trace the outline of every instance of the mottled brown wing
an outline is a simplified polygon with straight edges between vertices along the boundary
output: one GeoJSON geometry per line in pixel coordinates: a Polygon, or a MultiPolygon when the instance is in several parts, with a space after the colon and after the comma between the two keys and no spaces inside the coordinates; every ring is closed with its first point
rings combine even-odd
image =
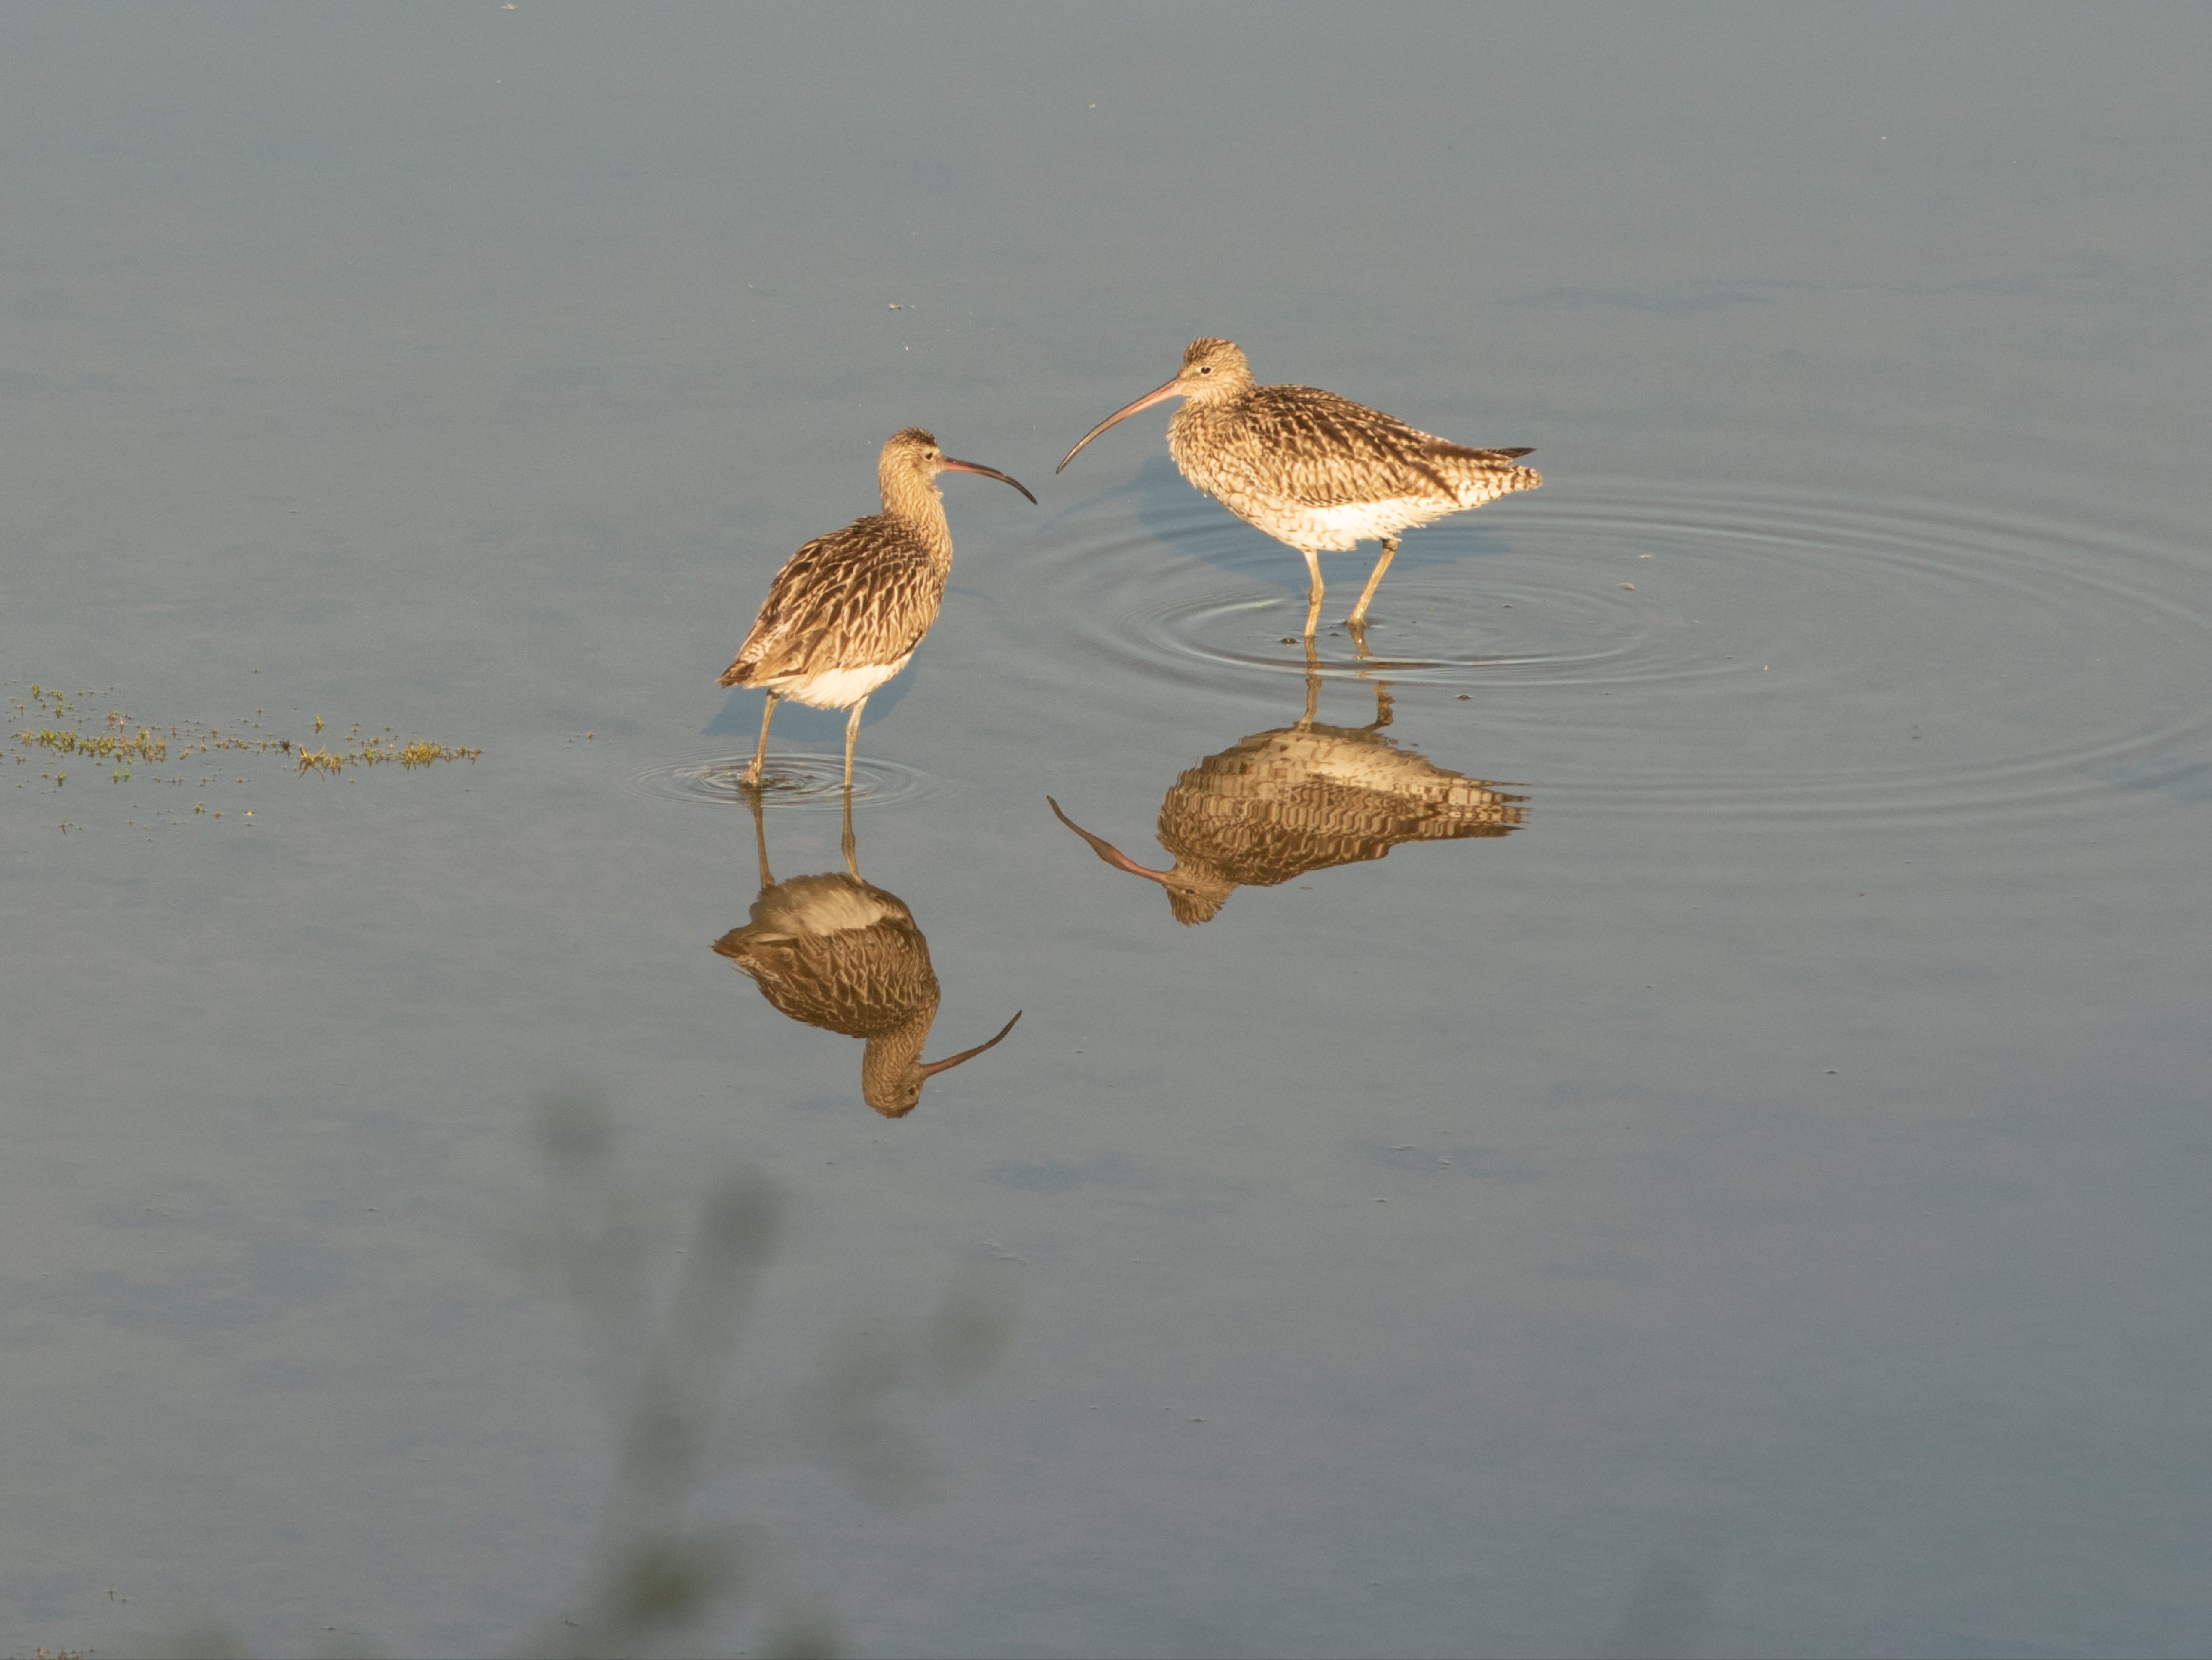
{"type": "Polygon", "coordinates": [[[915,648],[927,631],[941,601],[945,579],[923,547],[896,524],[879,515],[865,518],[842,531],[805,544],[780,569],[750,633],[720,684],[745,684],[787,674],[895,662],[915,648]]]}
{"type": "Polygon", "coordinates": [[[1456,500],[1449,478],[1425,459],[1425,452],[1443,441],[1388,415],[1318,388],[1286,385],[1260,387],[1243,406],[1230,448],[1256,495],[1320,508],[1383,499],[1430,496],[1456,500]]]}
{"type": "Polygon", "coordinates": [[[1522,823],[1522,797],[1493,787],[1485,781],[1422,764],[1433,780],[1459,800],[1363,788],[1312,775],[1303,764],[1283,769],[1278,745],[1287,739],[1304,747],[1317,741],[1346,750],[1397,752],[1390,740],[1366,731],[1318,726],[1254,735],[1185,772],[1162,803],[1158,837],[1172,854],[1215,867],[1240,885],[1272,886],[1311,871],[1380,859],[1403,842],[1506,836],[1522,823]]]}
{"type": "Polygon", "coordinates": [[[750,976],[771,1005],[789,1018],[861,1039],[898,1029],[921,1013],[933,1012],[939,994],[924,937],[908,919],[887,919],[869,927],[800,939],[756,937],[750,927],[732,930],[714,945],[714,950],[750,976]]]}

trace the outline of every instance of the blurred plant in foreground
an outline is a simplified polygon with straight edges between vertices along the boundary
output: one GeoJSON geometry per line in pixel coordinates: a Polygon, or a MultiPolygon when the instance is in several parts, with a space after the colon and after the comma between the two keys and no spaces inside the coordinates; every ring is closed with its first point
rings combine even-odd
{"type": "MultiPolygon", "coordinates": [[[[829,1613],[774,1587],[769,1529],[696,1521],[690,1505],[728,1439],[720,1397],[742,1317],[771,1255],[789,1202],[765,1174],[740,1164],[714,1183],[700,1209],[681,1271],[664,1298],[657,1282],[673,1212],[619,1171],[605,1091],[573,1086],[535,1099],[536,1133],[556,1189],[551,1201],[520,1231],[520,1265],[570,1298],[580,1314],[594,1388],[620,1429],[615,1469],[600,1520],[594,1565],[578,1607],[540,1626],[520,1646],[530,1656],[592,1656],[663,1649],[703,1652],[684,1638],[713,1614],[764,1605],[750,1652],[793,1657],[835,1655],[840,1644],[829,1613]]],[[[894,1396],[971,1382],[995,1360],[1012,1335],[1012,1298],[992,1275],[957,1278],[933,1313],[916,1318],[854,1320],[830,1342],[798,1406],[799,1427],[810,1447],[875,1499],[908,1499],[925,1480],[928,1463],[919,1438],[894,1420],[894,1396]]],[[[136,1651],[211,1657],[245,1654],[240,1637],[225,1625],[208,1620],[142,1645],[136,1651]]]]}
{"type": "MultiPolygon", "coordinates": [[[[740,1165],[710,1189],[665,1311],[655,1292],[653,1265],[663,1259],[649,1207],[619,1175],[605,1092],[574,1087],[538,1098],[538,1136],[557,1189],[555,1202],[526,1238],[526,1260],[550,1274],[579,1310],[596,1389],[621,1427],[616,1470],[602,1516],[594,1585],[585,1605],[526,1645],[532,1654],[602,1654],[673,1639],[717,1610],[775,1597],[765,1580],[769,1542],[764,1529],[695,1522],[688,1514],[697,1487],[710,1470],[724,1380],[742,1316],[771,1255],[787,1202],[765,1175],[740,1165]]],[[[927,1466],[919,1439],[885,1414],[889,1398],[903,1386],[958,1385],[981,1374],[1001,1353],[1012,1332],[1012,1299],[994,1280],[957,1280],[933,1313],[917,1320],[854,1323],[832,1341],[799,1408],[801,1426],[812,1447],[875,1499],[904,1498],[915,1491],[927,1466]]],[[[758,1648],[787,1655],[835,1653],[837,1638],[826,1613],[783,1608],[770,1619],[758,1648]]]]}

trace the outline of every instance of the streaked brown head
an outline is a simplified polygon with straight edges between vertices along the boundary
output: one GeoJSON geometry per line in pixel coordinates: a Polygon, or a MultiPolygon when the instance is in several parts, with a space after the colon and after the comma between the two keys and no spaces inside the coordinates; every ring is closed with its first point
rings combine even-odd
{"type": "Polygon", "coordinates": [[[943,471],[964,471],[994,478],[1013,487],[1035,505],[1036,497],[1020,482],[994,468],[945,456],[932,433],[917,426],[902,429],[887,441],[879,454],[879,485],[888,510],[918,486],[936,494],[933,479],[943,471]]]}
{"type": "Polygon", "coordinates": [[[1186,926],[1196,926],[1212,920],[1237,884],[1218,868],[1177,853],[1173,868],[1163,872],[1140,865],[1110,843],[1074,824],[1048,795],[1048,803],[1060,822],[1084,840],[1103,861],[1113,867],[1158,884],[1166,892],[1175,920],[1186,926]]]}
{"type": "Polygon", "coordinates": [[[1173,870],[1163,882],[1174,918],[1186,927],[1203,924],[1213,919],[1237,885],[1219,871],[1178,855],[1173,870]]]}
{"type": "Polygon", "coordinates": [[[1108,417],[1086,434],[1069,453],[1055,472],[1061,471],[1086,444],[1120,421],[1163,401],[1180,396],[1200,404],[1224,403],[1249,391],[1254,384],[1247,359],[1234,342],[1203,336],[1187,346],[1180,369],[1173,379],[1108,417]]]}
{"type": "Polygon", "coordinates": [[[1224,401],[1249,389],[1254,380],[1246,356],[1235,343],[1216,337],[1200,337],[1187,346],[1176,379],[1185,397],[1201,402],[1224,401]]]}
{"type": "Polygon", "coordinates": [[[928,1014],[908,1030],[870,1040],[863,1057],[862,1093],[865,1102],[885,1118],[904,1117],[917,1105],[925,1083],[934,1074],[953,1068],[998,1045],[1023,1015],[1020,1010],[989,1041],[934,1062],[921,1062],[919,1054],[936,1006],[933,999],[928,1014]]]}

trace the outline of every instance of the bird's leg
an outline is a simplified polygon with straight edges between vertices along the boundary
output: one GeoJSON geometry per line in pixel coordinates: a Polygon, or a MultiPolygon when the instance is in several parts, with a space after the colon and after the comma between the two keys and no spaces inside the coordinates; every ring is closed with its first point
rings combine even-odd
{"type": "Polygon", "coordinates": [[[849,873],[856,879],[861,879],[857,866],[857,846],[853,821],[853,799],[849,783],[843,792],[842,850],[849,873]]]}
{"type": "Polygon", "coordinates": [[[867,698],[864,697],[854,706],[848,720],[845,740],[844,775],[844,787],[848,794],[851,788],[855,747],[862,715],[867,698]]]}
{"type": "Polygon", "coordinates": [[[1372,570],[1359,599],[1346,619],[1354,629],[1363,629],[1367,610],[1383,575],[1398,550],[1399,542],[1396,537],[1386,536],[1381,539],[1381,555],[1372,570]]]}
{"type": "Polygon", "coordinates": [[[1355,654],[1363,662],[1370,660],[1364,621],[1347,618],[1346,627],[1355,649],[1355,654]]]}
{"type": "Polygon", "coordinates": [[[1316,553],[1313,550],[1302,549],[1310,573],[1309,611],[1304,630],[1304,636],[1310,641],[1316,634],[1318,617],[1324,598],[1324,587],[1316,553]]]}
{"type": "Polygon", "coordinates": [[[1375,731],[1391,724],[1394,719],[1394,701],[1389,694],[1389,683],[1376,682],[1375,685],[1376,705],[1376,718],[1365,730],[1375,731]]]}
{"type": "Polygon", "coordinates": [[[741,780],[742,784],[757,788],[761,781],[768,739],[774,710],[780,700],[777,693],[769,691],[766,693],[763,716],[755,757],[741,780]]]}
{"type": "Polygon", "coordinates": [[[1318,697],[1322,684],[1319,660],[1314,639],[1309,635],[1303,642],[1306,660],[1304,714],[1298,724],[1301,728],[1309,727],[1316,718],[1318,697]]]}
{"type": "Polygon", "coordinates": [[[756,827],[761,888],[763,892],[775,885],[770,870],[766,841],[762,794],[756,790],[748,793],[756,827]]]}
{"type": "MultiPolygon", "coordinates": [[[[1368,649],[1364,623],[1348,619],[1346,626],[1354,643],[1360,666],[1357,671],[1359,679],[1367,680],[1373,660],[1368,649]]],[[[1374,683],[1376,698],[1376,719],[1364,730],[1371,732],[1390,724],[1393,719],[1392,700],[1389,695],[1389,683],[1377,681],[1374,683]]]]}

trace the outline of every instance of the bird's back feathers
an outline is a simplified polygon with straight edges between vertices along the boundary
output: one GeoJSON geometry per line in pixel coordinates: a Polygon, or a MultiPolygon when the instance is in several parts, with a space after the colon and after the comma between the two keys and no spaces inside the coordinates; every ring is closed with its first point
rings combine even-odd
{"type": "MultiPolygon", "coordinates": [[[[1513,464],[1529,449],[1475,449],[1443,439],[1376,410],[1316,387],[1282,385],[1258,386],[1231,403],[1188,404],[1170,422],[1170,448],[1184,476],[1261,528],[1299,545],[1337,509],[1390,505],[1401,523],[1413,525],[1541,483],[1540,474],[1513,464]]],[[[1330,546],[1340,538],[1324,531],[1317,545],[1330,546]]],[[[1360,535],[1385,533],[1362,523],[1360,535]]]]}
{"type": "Polygon", "coordinates": [[[719,683],[723,685],[766,685],[847,668],[899,663],[915,650],[934,619],[944,593],[951,559],[938,557],[906,524],[878,514],[805,544],[779,570],[744,643],[719,683]]]}

